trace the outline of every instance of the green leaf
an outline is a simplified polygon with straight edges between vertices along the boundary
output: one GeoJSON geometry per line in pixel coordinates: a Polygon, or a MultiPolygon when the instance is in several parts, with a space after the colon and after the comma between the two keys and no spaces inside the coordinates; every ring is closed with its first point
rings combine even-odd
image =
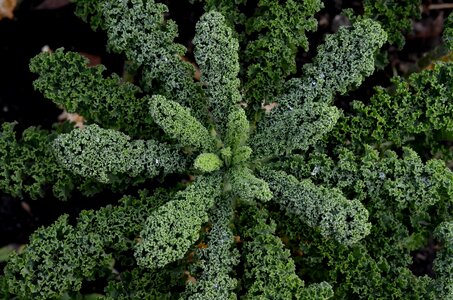
{"type": "Polygon", "coordinates": [[[150,101],[150,111],[156,123],[171,137],[175,139],[183,146],[192,147],[197,150],[208,151],[215,149],[216,142],[207,129],[198,121],[191,114],[190,110],[173,101],[167,99],[163,96],[153,96],[150,101]]]}
{"type": "Polygon", "coordinates": [[[217,155],[212,153],[202,153],[195,159],[194,166],[197,169],[203,172],[212,172],[217,170],[221,168],[223,164],[223,163],[217,155]]]}

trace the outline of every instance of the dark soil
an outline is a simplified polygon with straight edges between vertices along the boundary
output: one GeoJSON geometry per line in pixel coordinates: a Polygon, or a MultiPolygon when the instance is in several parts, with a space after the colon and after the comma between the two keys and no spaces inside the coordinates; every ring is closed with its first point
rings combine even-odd
{"type": "MultiPolygon", "coordinates": [[[[35,75],[30,73],[28,68],[29,60],[41,51],[42,47],[47,45],[52,49],[63,47],[68,50],[89,54],[100,59],[110,72],[122,73],[122,64],[119,56],[108,53],[105,48],[107,36],[102,32],[93,32],[88,25],[73,15],[74,6],[70,4],[57,9],[36,9],[44,1],[24,0],[16,11],[13,20],[0,20],[0,123],[16,121],[20,124],[16,128],[20,131],[30,126],[40,126],[49,130],[62,111],[38,92],[34,91],[32,84],[35,75]]],[[[5,245],[27,243],[29,235],[39,227],[52,223],[64,212],[76,217],[82,209],[95,208],[106,204],[108,199],[119,199],[118,195],[105,194],[89,199],[80,198],[76,201],[62,202],[50,197],[37,201],[26,199],[16,199],[0,193],[0,248],[5,245]]],[[[395,74],[405,75],[420,68],[419,63],[424,55],[439,45],[441,38],[443,17],[448,15],[448,10],[428,11],[423,12],[422,20],[414,23],[414,31],[408,35],[408,41],[403,49],[399,50],[391,46],[387,47],[390,60],[389,65],[366,80],[360,88],[349,95],[347,99],[367,99],[372,93],[372,86],[379,84],[385,86],[389,84],[389,78],[395,74]]],[[[316,46],[321,43],[324,34],[334,32],[343,19],[338,16],[343,8],[352,8],[357,11],[362,10],[360,1],[340,1],[325,1],[326,7],[317,15],[320,25],[318,32],[308,35],[312,42],[309,53],[301,53],[298,58],[298,65],[310,61],[316,53],[316,46]]],[[[194,23],[202,13],[201,5],[192,6],[186,1],[182,4],[180,0],[165,0],[171,11],[170,17],[176,20],[181,30],[178,42],[185,44],[190,51],[190,41],[194,34],[194,23]]],[[[431,265],[435,255],[435,243],[430,243],[427,249],[414,253],[414,264],[412,268],[415,274],[420,275],[425,274],[432,275],[431,265]]],[[[341,106],[347,108],[346,97],[338,97],[337,102],[341,106]]],[[[425,6],[435,1],[424,1],[425,6]]]]}

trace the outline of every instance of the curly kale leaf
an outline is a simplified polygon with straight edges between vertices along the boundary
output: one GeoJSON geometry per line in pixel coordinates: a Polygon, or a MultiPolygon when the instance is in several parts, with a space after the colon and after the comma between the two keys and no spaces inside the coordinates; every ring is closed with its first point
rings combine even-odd
{"type": "Polygon", "coordinates": [[[358,101],[353,102],[353,112],[340,119],[339,123],[332,136],[342,140],[349,139],[354,145],[358,143],[381,144],[387,142],[391,142],[398,146],[414,144],[416,148],[420,142],[435,150],[436,141],[440,132],[453,133],[453,105],[450,100],[453,96],[453,63],[441,63],[435,65],[434,70],[425,70],[419,73],[412,74],[407,81],[399,77],[391,79],[394,85],[391,89],[377,88],[368,105],[358,101]],[[413,137],[417,137],[416,143],[411,143],[413,137]]]}
{"type": "Polygon", "coordinates": [[[228,119],[229,113],[233,106],[241,101],[241,95],[239,91],[240,82],[237,76],[239,72],[239,60],[238,55],[239,45],[237,40],[233,35],[233,31],[226,25],[224,17],[219,12],[210,12],[203,15],[198,22],[196,26],[196,34],[193,41],[195,47],[194,54],[201,71],[201,82],[205,87],[211,115],[219,131],[223,132],[228,119]]]}
{"type": "Polygon", "coordinates": [[[94,279],[100,271],[109,267],[113,258],[103,250],[102,237],[96,233],[85,233],[76,231],[68,222],[68,215],[63,215],[50,227],[38,229],[30,238],[31,242],[27,246],[22,254],[12,256],[5,268],[5,274],[8,279],[9,290],[25,299],[51,299],[60,296],[66,291],[77,291],[81,288],[83,279],[94,279]]]}
{"type": "Polygon", "coordinates": [[[211,210],[211,215],[212,225],[207,237],[207,248],[202,248],[197,251],[197,255],[201,261],[202,274],[195,283],[188,283],[182,299],[196,300],[211,299],[227,300],[228,299],[236,299],[235,290],[238,282],[233,275],[234,268],[239,262],[239,252],[234,246],[233,233],[230,224],[234,216],[232,211],[231,200],[229,197],[222,197],[217,204],[211,210]]]}
{"type": "Polygon", "coordinates": [[[77,112],[89,121],[96,123],[106,128],[117,129],[135,137],[146,136],[152,133],[152,119],[146,111],[147,104],[146,99],[138,98],[139,88],[129,83],[122,81],[116,74],[104,79],[103,72],[106,68],[101,65],[91,67],[87,66],[88,60],[77,53],[71,52],[63,52],[63,49],[59,49],[52,53],[43,52],[32,59],[30,63],[31,71],[39,74],[39,78],[34,81],[35,88],[42,92],[45,97],[64,107],[69,113],[77,112]]]}
{"type": "Polygon", "coordinates": [[[275,235],[276,225],[272,219],[268,220],[268,215],[264,210],[260,210],[254,207],[244,208],[245,212],[242,222],[248,223],[243,230],[242,237],[244,240],[244,257],[245,261],[244,282],[244,287],[247,292],[243,299],[314,299],[319,300],[331,298],[333,295],[332,287],[327,283],[315,284],[304,288],[304,282],[296,275],[294,261],[291,259],[289,250],[284,248],[282,241],[275,235]]]}
{"type": "Polygon", "coordinates": [[[130,177],[135,177],[142,175],[149,177],[154,177],[160,174],[164,175],[170,173],[182,170],[184,165],[184,160],[177,152],[166,145],[153,140],[138,140],[130,141],[130,137],[120,132],[109,129],[103,129],[94,124],[81,129],[76,129],[67,134],[61,134],[53,141],[53,149],[60,164],[65,168],[84,177],[93,178],[103,183],[111,182],[117,176],[126,174],[130,177]]]}
{"type": "Polygon", "coordinates": [[[296,73],[296,55],[300,48],[307,51],[309,46],[306,32],[315,31],[317,27],[317,22],[314,16],[323,6],[321,0],[309,0],[299,1],[289,0],[284,2],[276,0],[260,0],[253,16],[245,21],[245,28],[247,43],[245,48],[243,60],[246,65],[246,80],[244,86],[248,99],[256,103],[271,102],[274,97],[282,93],[285,80],[290,75],[296,73]],[[254,40],[253,36],[258,36],[254,40]]]}
{"type": "MultiPolygon", "coordinates": [[[[125,1],[107,0],[102,2],[102,5],[92,6],[92,10],[97,10],[92,20],[103,23],[108,37],[108,47],[116,53],[123,53],[130,62],[137,68],[141,66],[142,74],[142,85],[145,91],[155,94],[160,94],[174,101],[192,108],[200,119],[205,111],[202,88],[194,82],[194,67],[188,62],[184,61],[182,57],[186,51],[185,47],[174,42],[178,34],[175,21],[164,19],[168,11],[167,5],[150,0],[129,0],[125,1]]],[[[77,0],[76,4],[84,7],[84,2],[77,0]]]]}
{"type": "MultiPolygon", "coordinates": [[[[340,147],[335,150],[338,154],[333,157],[320,153],[313,153],[307,157],[295,156],[283,163],[281,167],[273,166],[278,170],[282,169],[299,178],[309,178],[317,184],[340,189],[347,197],[358,199],[365,205],[370,213],[370,220],[376,228],[378,223],[380,228],[387,228],[383,231],[401,229],[407,235],[410,230],[414,230],[426,236],[427,224],[434,224],[448,216],[453,204],[450,197],[453,197],[453,174],[441,160],[430,160],[424,163],[414,151],[408,148],[403,148],[403,154],[401,158],[393,151],[387,151],[381,155],[377,150],[367,146],[362,154],[356,154],[350,150],[340,147]],[[436,213],[431,212],[433,208],[437,209],[436,213]]],[[[417,242],[417,236],[409,237],[405,242],[398,238],[399,243],[407,243],[413,250],[422,245],[417,242]]],[[[390,237],[386,235],[381,237],[389,242],[390,237]]],[[[377,233],[383,229],[376,229],[377,233]]]]}
{"type": "Polygon", "coordinates": [[[250,127],[245,111],[245,110],[239,107],[237,107],[231,111],[228,117],[227,129],[225,139],[225,145],[231,148],[234,154],[242,146],[244,146],[249,137],[250,127]]]}
{"type": "Polygon", "coordinates": [[[16,138],[14,130],[14,124],[8,123],[4,123],[0,132],[0,190],[16,197],[22,198],[27,194],[33,199],[42,198],[45,194],[47,189],[52,188],[55,197],[66,200],[78,181],[57,163],[51,148],[52,142],[55,138],[57,134],[50,134],[46,131],[35,128],[29,128],[24,131],[21,139],[16,138]]]}
{"type": "Polygon", "coordinates": [[[220,178],[216,175],[207,175],[209,176],[197,178],[196,182],[183,191],[177,193],[173,199],[160,207],[149,215],[145,223],[144,228],[141,232],[141,239],[139,243],[135,248],[135,255],[138,265],[152,269],[162,267],[169,263],[182,258],[189,248],[199,237],[199,232],[203,223],[208,222],[208,209],[214,205],[214,201],[220,196],[220,178]]]}
{"type": "Polygon", "coordinates": [[[21,254],[16,254],[9,260],[5,270],[5,276],[10,291],[25,299],[50,299],[57,298],[67,292],[80,290],[83,282],[87,280],[92,280],[109,273],[115,256],[122,252],[131,250],[135,244],[135,238],[143,228],[143,220],[159,206],[168,201],[168,196],[165,192],[159,191],[152,196],[142,193],[139,199],[128,197],[121,198],[119,206],[108,206],[95,211],[83,211],[80,215],[76,226],[68,225],[68,215],[63,215],[51,226],[38,229],[30,238],[30,242],[21,254]]]}
{"type": "Polygon", "coordinates": [[[265,202],[270,200],[273,195],[268,184],[265,180],[256,177],[249,168],[242,166],[231,168],[228,174],[229,184],[231,184],[231,189],[232,193],[236,195],[245,201],[252,201],[256,199],[265,202]]]}
{"type": "Polygon", "coordinates": [[[205,11],[215,10],[224,15],[229,25],[244,29],[242,33],[237,33],[243,50],[240,57],[243,69],[244,93],[247,102],[254,103],[259,105],[264,102],[270,102],[276,96],[283,92],[283,84],[287,77],[296,72],[296,54],[301,49],[308,50],[308,39],[305,32],[316,31],[317,23],[314,15],[324,6],[320,0],[289,1],[265,0],[258,1],[258,6],[252,11],[247,11],[247,1],[243,0],[234,1],[216,0],[205,0],[205,11]]]}
{"type": "Polygon", "coordinates": [[[256,153],[267,155],[277,155],[290,152],[296,149],[305,150],[316,142],[332,129],[339,117],[339,112],[335,107],[329,106],[335,93],[345,93],[353,86],[359,85],[363,80],[365,76],[369,76],[374,71],[374,54],[385,41],[386,35],[378,23],[368,19],[364,19],[350,28],[343,27],[337,33],[327,36],[325,44],[318,48],[318,54],[312,64],[304,65],[304,77],[289,80],[286,85],[287,92],[281,96],[276,98],[278,104],[258,125],[257,131],[252,140],[256,153]]]}
{"type": "Polygon", "coordinates": [[[83,20],[90,23],[93,30],[100,28],[105,29],[106,27],[105,21],[102,15],[102,10],[104,3],[103,1],[81,0],[73,0],[74,3],[76,3],[75,14],[83,20]]]}
{"type": "Polygon", "coordinates": [[[212,172],[217,170],[221,168],[223,164],[223,162],[216,154],[212,153],[202,153],[195,159],[194,166],[197,170],[204,172],[212,172]]]}
{"type": "Polygon", "coordinates": [[[165,58],[184,54],[185,49],[182,45],[176,44],[172,41],[177,37],[177,27],[176,23],[170,20],[166,21],[163,15],[169,12],[166,5],[152,1],[134,0],[127,1],[104,1],[104,5],[102,11],[107,27],[108,41],[108,45],[113,51],[118,53],[125,52],[126,57],[134,62],[138,65],[151,64],[157,60],[165,58]],[[140,27],[135,25],[140,23],[140,27]]]}
{"type": "Polygon", "coordinates": [[[365,208],[358,200],[347,200],[339,190],[315,185],[311,180],[307,179],[299,181],[293,176],[281,171],[262,170],[261,175],[268,183],[274,195],[273,200],[281,205],[282,209],[286,210],[288,214],[292,214],[296,215],[304,222],[312,227],[319,228],[322,235],[327,238],[332,238],[340,243],[347,245],[353,244],[362,239],[370,233],[371,225],[368,221],[368,212],[365,208]]]}
{"type": "Polygon", "coordinates": [[[258,125],[257,130],[251,139],[251,144],[254,150],[254,155],[258,157],[261,156],[276,156],[288,153],[296,149],[303,150],[307,150],[309,146],[313,145],[327,133],[333,129],[340,115],[339,110],[335,107],[325,103],[313,102],[308,102],[300,108],[288,108],[284,110],[281,108],[277,111],[265,116],[263,120],[258,125]]]}
{"type": "Polygon", "coordinates": [[[212,137],[207,128],[202,125],[195,117],[193,117],[190,110],[171,100],[166,99],[164,96],[156,95],[151,98],[150,103],[150,112],[154,120],[170,137],[175,139],[184,147],[192,147],[196,150],[200,150],[209,151],[215,149],[216,145],[216,140],[212,137]]]}
{"type": "Polygon", "coordinates": [[[450,220],[442,223],[437,227],[434,233],[436,237],[443,243],[442,249],[438,253],[435,261],[434,262],[434,269],[436,273],[436,279],[433,284],[433,289],[438,299],[451,299],[453,292],[453,222],[450,220]]]}
{"type": "Polygon", "coordinates": [[[421,16],[420,10],[421,0],[364,0],[364,17],[373,19],[379,22],[387,33],[389,43],[396,44],[399,48],[403,47],[405,40],[404,34],[410,31],[412,27],[412,19],[419,19],[421,16]]]}
{"type": "Polygon", "coordinates": [[[324,43],[318,47],[318,52],[312,63],[303,66],[303,78],[291,79],[286,87],[287,92],[281,97],[277,99],[278,103],[285,107],[289,106],[294,108],[305,102],[312,101],[322,101],[330,103],[333,99],[333,95],[337,93],[344,94],[361,84],[364,78],[372,74],[375,68],[375,54],[379,48],[383,45],[387,38],[387,35],[378,22],[368,19],[364,19],[357,22],[351,27],[342,27],[335,34],[327,35],[324,43]]]}

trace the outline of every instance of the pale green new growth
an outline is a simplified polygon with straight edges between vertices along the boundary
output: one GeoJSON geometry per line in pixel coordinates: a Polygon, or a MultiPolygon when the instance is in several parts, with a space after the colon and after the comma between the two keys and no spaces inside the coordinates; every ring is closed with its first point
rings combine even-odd
{"type": "Polygon", "coordinates": [[[237,166],[229,171],[228,177],[231,185],[232,192],[245,201],[252,201],[256,199],[263,201],[268,201],[272,199],[272,193],[267,182],[263,180],[256,177],[255,176],[250,169],[244,166],[237,166]]]}
{"type": "Polygon", "coordinates": [[[237,107],[237,108],[231,111],[228,117],[227,132],[226,130],[225,144],[233,149],[233,153],[241,146],[245,144],[249,136],[250,126],[246,116],[245,111],[241,107],[237,107]]]}
{"type": "Polygon", "coordinates": [[[224,17],[220,13],[212,11],[203,15],[200,19],[196,26],[196,35],[193,40],[195,47],[194,54],[201,71],[201,83],[206,86],[206,92],[212,116],[220,132],[223,132],[230,111],[233,105],[241,102],[241,96],[239,92],[240,81],[237,77],[240,68],[238,55],[239,45],[237,40],[233,36],[233,32],[225,23],[224,17]]]}
{"type": "Polygon", "coordinates": [[[252,153],[252,149],[248,146],[242,146],[238,148],[237,149],[234,154],[232,160],[232,164],[235,165],[239,165],[247,162],[249,159],[252,153]]]}
{"type": "Polygon", "coordinates": [[[194,166],[197,169],[203,172],[212,172],[217,170],[221,168],[223,164],[222,160],[215,154],[211,153],[202,153],[195,159],[194,166]]]}
{"type": "Polygon", "coordinates": [[[156,95],[151,98],[150,103],[150,112],[154,120],[170,137],[175,139],[184,147],[192,147],[197,150],[208,151],[215,149],[215,141],[206,128],[195,118],[191,115],[190,110],[171,100],[166,99],[164,96],[156,95]]]}
{"type": "Polygon", "coordinates": [[[74,129],[71,133],[59,135],[54,141],[53,145],[54,151],[58,161],[67,169],[74,173],[82,176],[94,178],[100,182],[107,183],[111,181],[115,176],[122,175],[127,175],[131,177],[135,177],[141,175],[148,177],[155,177],[161,173],[164,174],[180,171],[183,166],[184,159],[175,151],[166,145],[152,140],[137,140],[131,141],[128,136],[120,132],[109,129],[103,129],[94,124],[85,127],[84,129],[74,129]]]}
{"type": "Polygon", "coordinates": [[[261,175],[269,183],[274,194],[274,200],[280,204],[282,208],[286,210],[288,214],[292,214],[297,216],[305,223],[312,227],[318,227],[322,235],[328,238],[332,238],[343,244],[350,245],[355,243],[370,233],[371,224],[367,222],[368,218],[368,211],[359,201],[346,199],[338,189],[331,189],[315,185],[312,181],[307,179],[299,181],[293,176],[281,171],[264,170],[261,175]]]}
{"type": "Polygon", "coordinates": [[[208,211],[220,194],[220,176],[211,175],[210,176],[197,178],[195,182],[183,191],[179,192],[175,195],[174,199],[161,206],[150,214],[145,223],[144,228],[141,233],[141,239],[135,248],[135,256],[138,265],[153,269],[165,266],[165,265],[178,259],[182,259],[189,248],[199,237],[199,233],[201,225],[208,221],[208,211]]]}

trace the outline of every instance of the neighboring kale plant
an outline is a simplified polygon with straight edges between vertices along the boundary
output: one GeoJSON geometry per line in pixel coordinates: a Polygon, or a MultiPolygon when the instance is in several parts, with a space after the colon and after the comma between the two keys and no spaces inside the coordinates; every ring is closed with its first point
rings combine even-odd
{"type": "Polygon", "coordinates": [[[397,45],[401,49],[405,42],[404,34],[410,32],[413,19],[419,19],[421,14],[420,13],[421,0],[364,0],[364,17],[368,17],[380,22],[382,24],[383,28],[388,34],[388,43],[397,45]]]}
{"type": "MultiPolygon", "coordinates": [[[[35,129],[26,130],[21,141],[16,139],[12,125],[4,125],[0,146],[3,168],[0,188],[16,196],[42,197],[51,186],[55,196],[68,200],[77,188],[87,196],[104,189],[118,191],[134,185],[161,184],[160,188],[148,188],[97,210],[83,211],[75,222],[65,214],[49,226],[36,231],[23,251],[10,257],[0,282],[5,298],[32,299],[81,298],[87,282],[106,283],[101,299],[308,299],[349,298],[441,299],[451,294],[451,215],[453,191],[453,175],[440,160],[422,161],[414,151],[404,147],[401,159],[395,152],[378,153],[372,140],[364,139],[373,146],[363,146],[359,139],[351,139],[349,147],[346,138],[356,133],[353,128],[336,142],[337,121],[345,119],[333,102],[335,94],[345,94],[362,83],[374,70],[374,56],[388,36],[377,22],[364,18],[327,36],[312,62],[303,66],[302,77],[286,80],[287,73],[276,72],[277,82],[283,83],[267,94],[274,107],[256,110],[256,99],[245,97],[238,78],[240,69],[248,59],[241,60],[239,42],[228,21],[218,11],[208,10],[198,21],[193,41],[195,60],[201,72],[200,81],[194,79],[194,67],[182,59],[185,49],[174,42],[177,32],[175,23],[164,18],[168,8],[149,0],[101,1],[77,0],[78,12],[95,27],[107,30],[109,49],[124,54],[136,72],[136,85],[124,82],[116,75],[105,77],[102,66],[90,67],[81,55],[61,50],[40,54],[31,61],[31,70],[40,75],[34,86],[68,111],[81,113],[88,120],[84,128],[50,133],[35,129]],[[409,272],[410,252],[424,247],[433,233],[444,244],[435,263],[436,278],[418,277],[409,272]],[[180,182],[168,180],[170,174],[179,174],[171,178],[190,178],[180,182]],[[14,164],[5,164],[9,157],[14,164]]],[[[280,9],[277,2],[265,1],[258,11],[268,18],[280,9]]],[[[307,18],[317,10],[310,5],[317,1],[305,1],[307,18]]],[[[443,83],[433,70],[423,75],[443,83]]],[[[273,37],[277,36],[279,25],[268,27],[273,37]]],[[[341,121],[345,128],[361,125],[341,121]]],[[[256,81],[264,92],[268,83],[256,81]]],[[[368,125],[361,129],[372,134],[368,125]]],[[[420,97],[433,97],[428,91],[420,97]]],[[[285,28],[296,26],[289,21],[285,28]]]]}

